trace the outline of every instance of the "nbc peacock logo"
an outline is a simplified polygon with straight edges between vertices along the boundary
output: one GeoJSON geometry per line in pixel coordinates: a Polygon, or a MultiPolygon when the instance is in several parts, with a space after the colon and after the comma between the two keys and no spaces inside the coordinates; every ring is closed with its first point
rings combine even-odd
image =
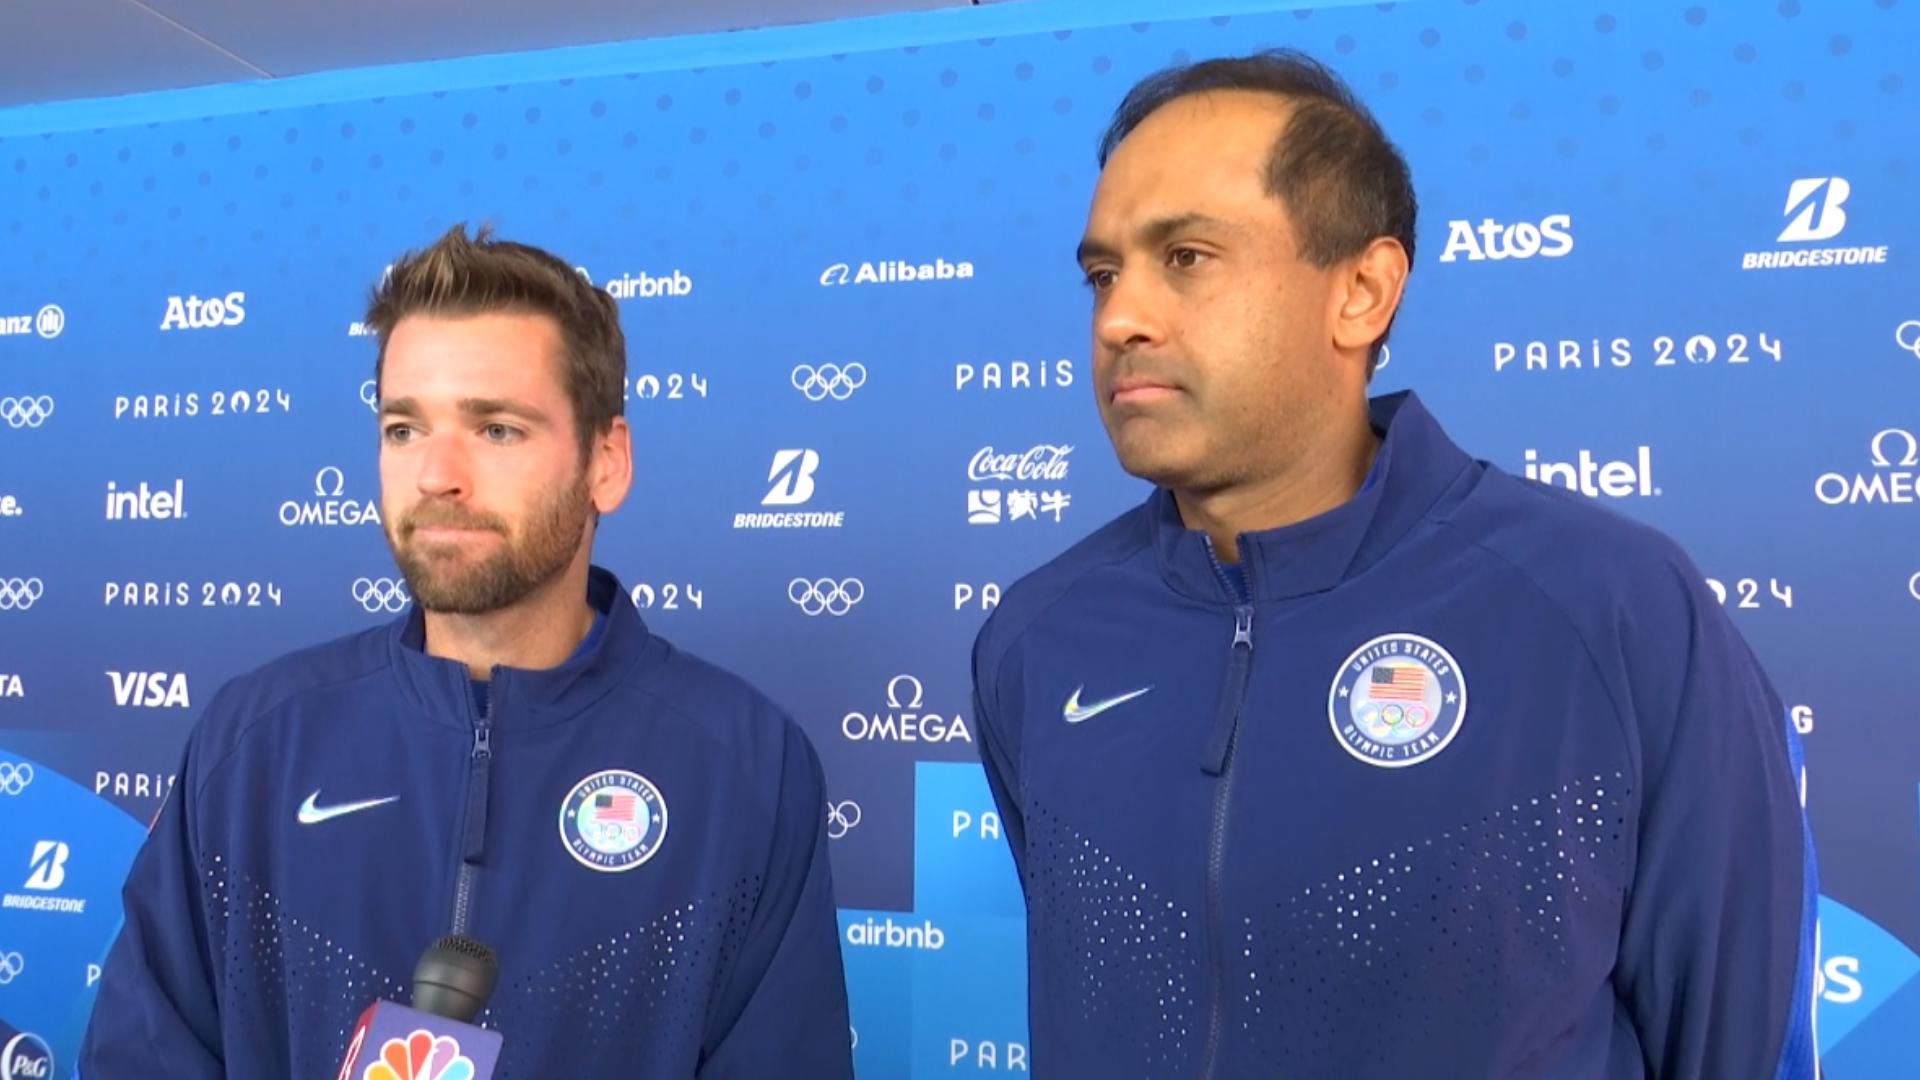
{"type": "Polygon", "coordinates": [[[425,1030],[415,1030],[404,1040],[397,1038],[387,1040],[382,1047],[379,1058],[364,1070],[361,1080],[472,1080],[475,1074],[474,1062],[462,1053],[457,1040],[445,1035],[437,1036],[425,1030]]]}

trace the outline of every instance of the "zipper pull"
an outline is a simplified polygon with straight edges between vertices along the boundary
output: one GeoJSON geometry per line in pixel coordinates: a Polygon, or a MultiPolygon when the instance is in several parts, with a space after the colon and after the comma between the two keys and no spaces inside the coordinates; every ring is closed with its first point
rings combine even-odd
{"type": "Polygon", "coordinates": [[[1253,609],[1252,605],[1240,605],[1235,608],[1235,627],[1226,674],[1203,757],[1203,772],[1218,777],[1226,771],[1245,698],[1251,668],[1253,609]]]}
{"type": "Polygon", "coordinates": [[[469,864],[483,861],[490,789],[491,723],[484,720],[475,726],[470,765],[466,827],[462,848],[463,860],[469,864]]]}

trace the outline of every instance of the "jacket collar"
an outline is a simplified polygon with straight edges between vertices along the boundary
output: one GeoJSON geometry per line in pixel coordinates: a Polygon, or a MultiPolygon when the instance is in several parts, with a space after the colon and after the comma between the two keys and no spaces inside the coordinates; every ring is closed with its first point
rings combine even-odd
{"type": "MultiPolygon", "coordinates": [[[[1374,429],[1385,434],[1375,462],[1375,479],[1344,504],[1308,520],[1277,529],[1239,534],[1237,544],[1251,594],[1256,601],[1280,600],[1328,590],[1377,561],[1427,513],[1450,487],[1468,478],[1476,463],[1451,441],[1411,390],[1370,399],[1368,412],[1374,429]]],[[[1172,493],[1162,487],[1149,496],[1146,508],[1152,542],[1163,578],[1178,592],[1212,604],[1236,600],[1216,565],[1205,533],[1185,527],[1172,493]]]]}
{"type": "MultiPolygon", "coordinates": [[[[665,643],[651,634],[614,574],[596,566],[590,569],[587,601],[605,620],[598,639],[557,668],[537,670],[495,666],[489,686],[490,722],[505,727],[542,727],[576,715],[609,692],[639,661],[665,651],[665,643]]],[[[388,647],[404,693],[432,720],[465,728],[481,719],[470,690],[466,665],[424,653],[424,615],[417,606],[391,624],[388,647]]]]}

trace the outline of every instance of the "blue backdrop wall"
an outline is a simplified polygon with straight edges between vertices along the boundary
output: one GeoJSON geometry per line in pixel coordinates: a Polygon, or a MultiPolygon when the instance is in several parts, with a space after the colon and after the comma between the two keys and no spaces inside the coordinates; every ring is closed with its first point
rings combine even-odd
{"type": "Polygon", "coordinates": [[[1113,464],[1089,397],[1088,302],[1071,257],[1095,175],[1092,147],[1110,109],[1133,80],[1170,62],[1282,44],[1310,49],[1352,80],[1411,158],[1422,205],[1418,258],[1380,389],[1414,388],[1475,454],[1587,494],[1676,534],[1708,575],[1792,704],[1808,750],[1805,790],[1823,867],[1820,1043],[1835,1078],[1909,1076],[1920,1014],[1920,769],[1914,646],[1920,635],[1914,480],[1920,465],[1920,218],[1913,179],[1920,5],[1890,1],[1671,4],[1430,2],[1393,5],[1017,4],[816,27],[499,58],[0,113],[0,893],[0,1041],[15,1076],[65,1075],[119,916],[117,885],[170,785],[185,733],[221,681],[280,652],[394,616],[407,602],[379,533],[365,293],[394,255],[465,219],[556,250],[621,300],[640,481],[598,547],[656,630],[752,678],[799,716],[824,758],[860,1076],[878,1080],[1025,1071],[1022,910],[977,762],[967,674],[971,637],[1004,586],[1145,494],[1113,464]],[[792,512],[804,527],[760,528],[752,515],[792,512]]]}

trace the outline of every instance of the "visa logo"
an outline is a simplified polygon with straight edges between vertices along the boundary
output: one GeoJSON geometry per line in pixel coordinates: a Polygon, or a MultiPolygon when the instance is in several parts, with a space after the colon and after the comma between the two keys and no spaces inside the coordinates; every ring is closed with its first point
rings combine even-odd
{"type": "Polygon", "coordinates": [[[160,707],[183,708],[191,707],[187,678],[185,673],[107,671],[117,707],[160,707]]]}

